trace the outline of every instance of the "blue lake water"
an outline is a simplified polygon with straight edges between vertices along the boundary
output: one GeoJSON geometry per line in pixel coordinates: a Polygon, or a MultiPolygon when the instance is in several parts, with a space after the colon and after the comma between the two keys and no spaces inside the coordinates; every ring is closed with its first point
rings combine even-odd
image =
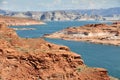
{"type": "MultiPolygon", "coordinates": [[[[58,39],[50,39],[46,38],[45,40],[49,41],[50,42],[62,45],[66,45],[66,46],[70,47],[71,51],[75,52],[81,55],[83,59],[85,64],[91,67],[99,67],[106,68],[108,70],[109,74],[115,77],[120,78],[120,47],[107,45],[93,44],[85,42],[69,41],[62,40],[58,39]]],[[[45,22],[48,24],[44,25],[40,25],[28,26],[22,26],[19,28],[36,28],[36,30],[22,30],[24,31],[18,30],[17,32],[20,37],[34,38],[41,37],[45,34],[47,34],[55,32],[71,26],[81,26],[86,24],[97,23],[103,23],[103,22],[95,21],[68,21],[70,22],[66,21],[67,22],[63,21],[65,22],[45,22]]],[[[110,22],[105,22],[106,23],[110,24],[110,22]]],[[[20,27],[18,26],[12,26],[15,27],[20,27]]]]}

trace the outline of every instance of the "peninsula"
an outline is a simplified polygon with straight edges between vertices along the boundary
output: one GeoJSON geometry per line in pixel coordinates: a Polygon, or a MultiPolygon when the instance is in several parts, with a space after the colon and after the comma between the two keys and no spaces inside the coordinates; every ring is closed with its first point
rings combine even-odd
{"type": "Polygon", "coordinates": [[[13,17],[5,16],[0,15],[0,23],[5,23],[9,26],[16,26],[29,25],[37,25],[46,24],[44,22],[37,20],[26,18],[13,17]]]}
{"type": "Polygon", "coordinates": [[[116,22],[110,25],[106,24],[90,24],[78,27],[69,27],[63,30],[56,32],[52,34],[45,35],[44,37],[51,38],[57,38],[67,40],[81,41],[85,41],[94,43],[105,44],[120,46],[120,22],[116,22]]]}

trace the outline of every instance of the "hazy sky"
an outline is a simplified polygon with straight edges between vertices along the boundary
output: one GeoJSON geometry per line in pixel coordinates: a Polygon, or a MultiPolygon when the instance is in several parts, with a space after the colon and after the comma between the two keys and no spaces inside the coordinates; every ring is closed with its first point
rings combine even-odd
{"type": "Polygon", "coordinates": [[[44,11],[49,10],[47,11],[54,10],[58,10],[73,9],[92,9],[107,8],[116,7],[120,7],[120,0],[0,0],[0,9],[10,10],[17,11],[44,11]]]}

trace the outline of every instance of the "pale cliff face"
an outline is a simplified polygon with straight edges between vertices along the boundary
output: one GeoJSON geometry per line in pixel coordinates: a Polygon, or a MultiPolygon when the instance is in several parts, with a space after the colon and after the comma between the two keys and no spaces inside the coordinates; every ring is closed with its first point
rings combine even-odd
{"type": "Polygon", "coordinates": [[[93,9],[83,10],[85,9],[81,10],[77,9],[78,10],[65,10],[57,11],[53,11],[39,12],[40,11],[36,12],[37,11],[33,12],[35,11],[20,12],[14,12],[10,11],[0,10],[0,14],[3,15],[11,16],[16,17],[30,18],[38,20],[51,21],[60,21],[71,20],[75,20],[79,21],[84,20],[120,20],[119,18],[120,18],[119,16],[120,12],[120,8],[118,7],[114,7],[116,8],[102,9],[93,9]],[[113,16],[114,15],[116,16],[113,16]]]}

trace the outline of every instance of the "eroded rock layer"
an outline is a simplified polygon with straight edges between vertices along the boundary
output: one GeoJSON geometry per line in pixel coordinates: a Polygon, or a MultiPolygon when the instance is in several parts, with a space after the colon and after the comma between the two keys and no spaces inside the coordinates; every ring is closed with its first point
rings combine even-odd
{"type": "Polygon", "coordinates": [[[107,70],[100,68],[91,68],[86,66],[81,58],[81,56],[75,53],[71,52],[69,48],[65,46],[56,45],[45,41],[42,39],[25,39],[19,38],[14,30],[12,29],[7,28],[5,24],[0,24],[0,80],[109,80],[109,77],[107,73],[107,70]]]}
{"type": "Polygon", "coordinates": [[[115,45],[120,46],[120,22],[117,22],[110,25],[104,24],[90,24],[78,27],[70,27],[66,29],[53,33],[54,34],[45,35],[45,37],[52,38],[58,38],[68,40],[82,41],[86,41],[94,43],[105,44],[115,45]]]}

